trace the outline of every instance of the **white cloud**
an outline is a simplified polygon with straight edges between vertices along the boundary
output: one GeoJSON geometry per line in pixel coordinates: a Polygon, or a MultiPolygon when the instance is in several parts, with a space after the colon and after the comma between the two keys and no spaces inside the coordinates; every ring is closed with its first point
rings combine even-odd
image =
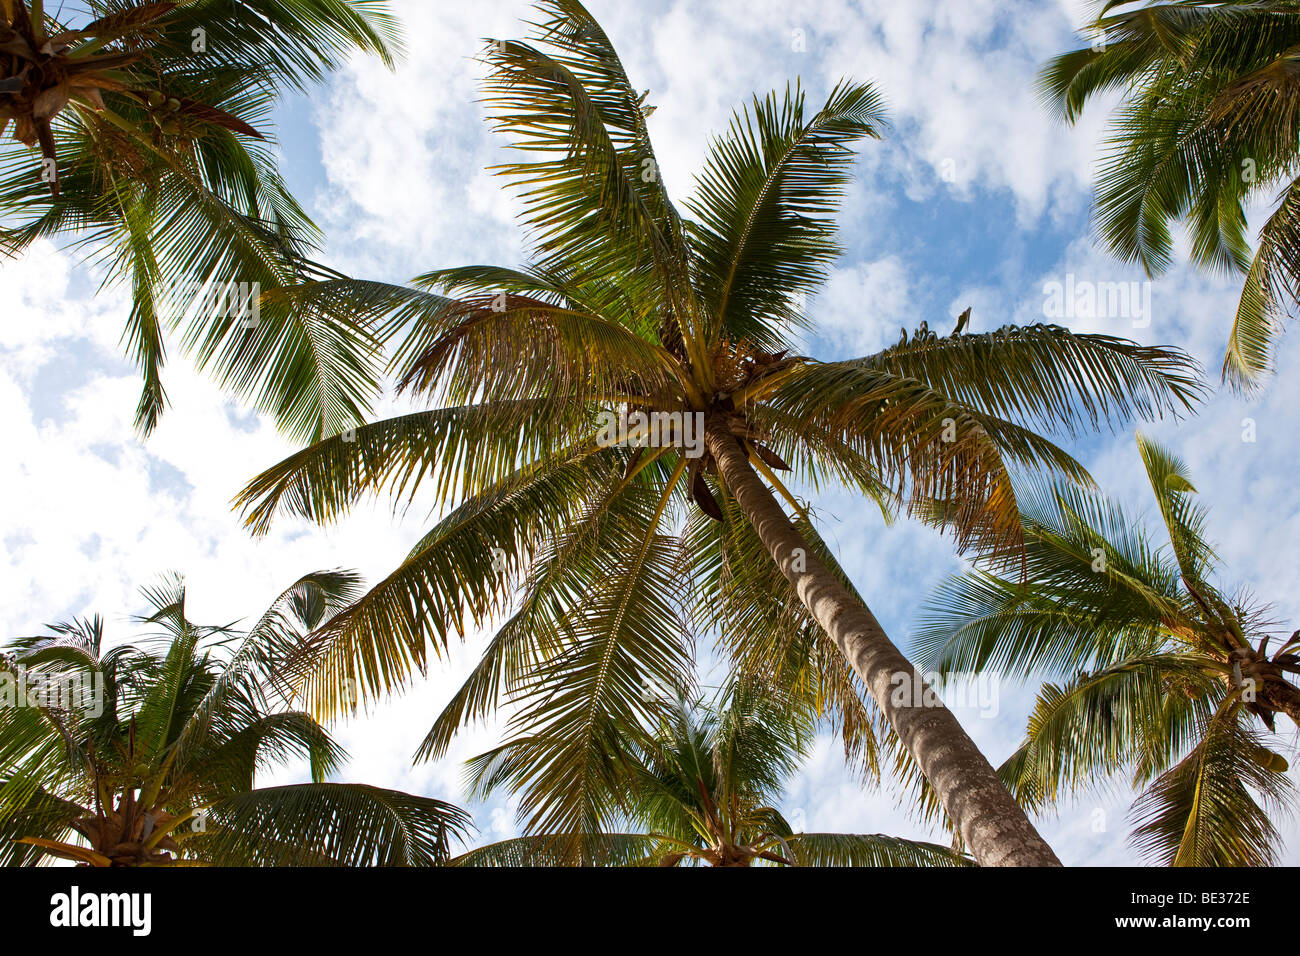
{"type": "MultiPolygon", "coordinates": [[[[817,295],[812,313],[816,317],[818,335],[850,355],[870,354],[896,342],[903,327],[907,328],[909,336],[915,331],[922,316],[918,308],[912,280],[899,256],[891,255],[879,260],[834,268],[824,289],[817,295]]],[[[941,328],[940,335],[949,330],[941,328]]]]}
{"type": "MultiPolygon", "coordinates": [[[[968,201],[980,190],[1009,193],[1023,222],[1080,210],[1106,110],[1098,106],[1072,130],[1046,122],[1030,82],[1038,66],[1070,40],[1071,15],[1062,7],[1026,1],[973,0],[960,4],[927,2],[887,5],[820,0],[793,8],[781,0],[718,4],[623,4],[593,1],[591,10],[615,40],[634,85],[649,89],[657,111],[649,123],[666,182],[679,201],[687,197],[711,136],[725,129],[734,109],[801,76],[813,110],[841,77],[873,81],[887,99],[895,126],[883,144],[866,144],[862,178],[877,195],[891,193],[900,177],[910,198],[921,201],[942,192],[968,201]]],[[[357,59],[315,102],[328,185],[318,200],[332,249],[375,276],[403,278],[436,266],[516,258],[520,247],[511,204],[501,182],[481,171],[504,155],[483,121],[479,84],[483,67],[474,60],[484,37],[520,37],[531,8],[519,0],[494,0],[452,7],[410,1],[397,5],[409,36],[410,56],[392,73],[371,59],[357,59]]]]}
{"type": "Polygon", "coordinates": [[[498,181],[484,167],[501,160],[485,124],[478,101],[482,66],[475,60],[487,35],[513,35],[515,15],[525,11],[519,4],[448,4],[399,3],[409,52],[395,72],[371,58],[357,58],[316,101],[315,111],[327,184],[317,199],[331,251],[347,258],[348,267],[354,274],[401,281],[434,268],[478,262],[510,261],[517,258],[518,241],[511,222],[514,212],[498,181]]]}

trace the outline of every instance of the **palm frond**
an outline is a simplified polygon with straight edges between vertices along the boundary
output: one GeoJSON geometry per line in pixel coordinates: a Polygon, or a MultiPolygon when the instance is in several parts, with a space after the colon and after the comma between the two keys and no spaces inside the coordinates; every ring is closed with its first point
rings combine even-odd
{"type": "Polygon", "coordinates": [[[949,848],[936,844],[875,834],[799,833],[785,839],[799,866],[901,867],[950,867],[973,866],[973,861],[949,848]]]}
{"type": "Polygon", "coordinates": [[[1213,571],[1216,556],[1204,537],[1207,518],[1206,511],[1189,498],[1196,493],[1185,465],[1179,458],[1139,434],[1138,448],[1172,545],[1173,551],[1185,579],[1194,587],[1205,582],[1213,571]]]}
{"type": "Polygon", "coordinates": [[[1255,389],[1264,374],[1272,370],[1271,355],[1273,347],[1291,310],[1289,304],[1300,300],[1300,179],[1293,181],[1283,194],[1275,210],[1260,231],[1258,248],[1246,274],[1243,290],[1231,330],[1222,372],[1225,381],[1244,391],[1255,389]]]}
{"type": "Polygon", "coordinates": [[[1293,787],[1284,775],[1271,767],[1272,754],[1263,747],[1259,734],[1241,725],[1231,707],[1213,715],[1204,737],[1183,761],[1163,774],[1135,803],[1131,814],[1136,825],[1131,843],[1143,856],[1158,866],[1271,866],[1276,860],[1280,836],[1273,818],[1291,797],[1293,787]]]}
{"type": "MultiPolygon", "coordinates": [[[[562,866],[572,865],[573,859],[567,852],[568,843],[564,838],[545,834],[540,834],[499,841],[473,849],[449,860],[447,865],[458,867],[495,867],[562,866]]],[[[609,833],[590,841],[587,865],[598,866],[618,866],[657,865],[658,860],[665,852],[660,841],[650,835],[630,833],[609,833]]]]}
{"type": "Polygon", "coordinates": [[[1091,48],[1072,51],[1053,60],[1040,74],[1040,88],[1047,102],[1070,123],[1078,119],[1087,100],[1111,91],[1122,94],[1097,186],[1096,219],[1101,238],[1124,260],[1140,262],[1151,276],[1167,270],[1173,260],[1172,224],[1183,219],[1190,224],[1192,260],[1203,267],[1247,274],[1222,371],[1224,380],[1242,391],[1254,390],[1270,367],[1272,346],[1300,288],[1297,282],[1294,172],[1300,116],[1300,12],[1287,0],[1230,0],[1226,2],[1153,2],[1114,13],[1108,3],[1090,28],[1095,38],[1091,48]],[[1281,181],[1289,183],[1253,257],[1245,233],[1247,200],[1281,181]]]}
{"type": "Polygon", "coordinates": [[[920,335],[860,361],[845,364],[846,369],[878,369],[921,382],[946,397],[982,413],[1029,426],[1075,434],[1077,429],[1117,425],[1135,418],[1151,420],[1188,411],[1205,395],[1197,364],[1183,353],[1101,334],[1073,333],[1061,326],[1037,325],[1024,327],[1006,326],[994,332],[946,336],[920,335]]]}
{"type": "Polygon", "coordinates": [[[233,866],[431,866],[449,860],[451,841],[468,834],[469,818],[462,810],[442,801],[359,784],[314,783],[259,789],[220,800],[209,809],[208,830],[184,842],[185,850],[196,858],[233,866]]]}
{"type": "Polygon", "coordinates": [[[1094,673],[1081,673],[1063,686],[1044,684],[1030,717],[1025,742],[1000,769],[1021,804],[1034,811],[1050,806],[1064,796],[1092,788],[1126,767],[1135,768],[1135,782],[1145,782],[1173,765],[1189,746],[1194,746],[1212,713],[1216,685],[1213,677],[1204,672],[1193,655],[1165,653],[1132,658],[1094,673]]]}
{"type": "Polygon", "coordinates": [[[691,661],[681,632],[677,568],[679,557],[676,539],[659,528],[669,497],[682,470],[679,466],[666,489],[646,488],[634,496],[636,505],[611,532],[617,537],[606,557],[605,579],[564,615],[562,649],[528,673],[511,698],[522,707],[510,720],[511,741],[471,763],[471,792],[485,794],[503,784],[520,793],[520,812],[531,832],[566,834],[576,841],[603,830],[623,812],[627,796],[622,785],[627,739],[656,712],[655,700],[648,699],[643,686],[673,687],[683,683],[691,661]]]}
{"type": "Polygon", "coordinates": [[[536,469],[522,469],[449,513],[415,545],[402,564],[313,636],[292,669],[307,704],[317,713],[329,716],[397,687],[426,665],[426,641],[432,640],[435,653],[454,635],[462,637],[508,607],[511,591],[533,553],[553,530],[574,517],[623,472],[623,458],[613,449],[594,454],[584,451],[536,469]]]}
{"type": "Polygon", "coordinates": [[[774,350],[785,344],[781,329],[805,322],[797,297],[815,292],[825,280],[830,263],[839,255],[833,214],[848,182],[854,155],[850,144],[867,137],[879,138],[885,121],[881,97],[871,85],[839,83],[815,116],[805,120],[804,93],[799,87],[787,87],[782,98],[774,91],[734,116],[727,136],[715,139],[689,208],[696,218],[687,225],[697,263],[696,274],[712,328],[727,338],[774,350]]]}

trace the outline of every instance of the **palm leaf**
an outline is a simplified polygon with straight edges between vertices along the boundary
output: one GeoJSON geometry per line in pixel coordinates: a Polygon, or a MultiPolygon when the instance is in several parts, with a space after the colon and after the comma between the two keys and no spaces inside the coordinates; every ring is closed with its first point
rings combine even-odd
{"type": "Polygon", "coordinates": [[[1279,834],[1269,812],[1278,810],[1291,795],[1291,782],[1256,756],[1263,749],[1258,734],[1240,725],[1232,708],[1215,713],[1203,738],[1184,760],[1161,776],[1133,805],[1133,818],[1136,825],[1132,838],[1134,847],[1154,864],[1168,866],[1270,866],[1276,858],[1279,834]]]}
{"type": "Polygon", "coordinates": [[[328,866],[429,866],[447,861],[451,840],[465,835],[470,821],[464,811],[438,800],[358,784],[314,783],[260,789],[221,800],[210,807],[210,831],[185,841],[186,853],[229,866],[323,865],[328,866]]]}
{"type": "Polygon", "coordinates": [[[840,83],[817,114],[805,120],[803,90],[787,87],[782,99],[773,92],[733,118],[728,135],[715,140],[689,208],[696,218],[688,226],[695,254],[702,299],[719,334],[772,350],[783,344],[772,329],[803,320],[797,297],[814,292],[824,282],[830,263],[838,256],[833,215],[847,183],[854,155],[849,145],[864,137],[878,138],[884,121],[881,97],[870,85],[840,83]]]}
{"type": "Polygon", "coordinates": [[[875,834],[798,833],[785,839],[799,866],[903,867],[957,867],[974,865],[971,860],[947,847],[935,844],[875,834]]]}

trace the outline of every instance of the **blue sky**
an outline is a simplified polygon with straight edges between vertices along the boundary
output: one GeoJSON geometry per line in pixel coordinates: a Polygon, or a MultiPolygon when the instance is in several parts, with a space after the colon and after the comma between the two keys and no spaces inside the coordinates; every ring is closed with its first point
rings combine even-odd
{"type": "MultiPolygon", "coordinates": [[[[893,127],[883,142],[866,144],[841,216],[845,255],[813,309],[822,333],[806,347],[820,358],[850,357],[890,343],[924,319],[943,334],[966,305],[973,308],[973,331],[1044,320],[1044,284],[1070,276],[1095,283],[1142,279],[1089,241],[1090,174],[1103,136],[1105,108],[1096,108],[1073,130],[1056,125],[1038,105],[1031,83],[1038,64],[1067,46],[1083,11],[1071,2],[767,0],[655,3],[591,0],[590,7],[612,35],[635,82],[658,108],[649,122],[667,183],[681,205],[713,133],[746,98],[800,77],[815,105],[841,75],[875,81],[892,109],[893,127]]],[[[45,245],[0,272],[0,399],[7,455],[0,461],[5,500],[22,504],[0,514],[0,622],[6,635],[30,633],[43,622],[100,611],[125,637],[137,586],[172,568],[187,574],[194,616],[213,621],[254,613],[304,570],[357,566],[371,581],[388,572],[425,529],[416,510],[400,521],[383,501],[363,506],[337,528],[320,529],[286,520],[261,542],[248,539],[228,503],[245,480],[293,450],[266,421],[231,402],[174,355],[166,381],[174,406],[146,446],[130,429],[138,385],[116,342],[126,306],[119,292],[99,294],[87,269],[66,253],[45,245]]],[[[354,275],[399,281],[436,267],[479,262],[517,264],[524,253],[511,196],[482,168],[502,156],[477,103],[479,37],[519,35],[528,4],[509,0],[450,5],[411,0],[394,4],[407,25],[408,57],[395,73],[359,59],[309,96],[287,101],[277,115],[286,175],[325,232],[327,262],[354,275]]],[[[1300,620],[1293,570],[1300,555],[1300,507],[1293,486],[1300,350],[1284,339],[1277,378],[1253,402],[1220,393],[1192,420],[1147,429],[1185,457],[1212,511],[1211,529],[1233,578],[1275,603],[1289,633],[1300,620]],[[1257,442],[1241,441],[1241,421],[1255,420],[1257,442]]],[[[827,493],[816,500],[842,561],[893,637],[905,645],[916,606],[939,580],[959,567],[949,542],[907,521],[888,528],[848,494],[827,493]]],[[[462,800],[459,762],[495,742],[495,727],[473,729],[440,764],[411,766],[410,757],[443,702],[474,660],[474,644],[457,649],[410,693],[339,729],[354,758],[343,777],[462,800]]],[[[1138,328],[1127,315],[1069,320],[1070,327],[1186,347],[1216,374],[1236,292],[1234,282],[1178,267],[1152,287],[1152,321],[1138,328]]],[[[789,789],[784,807],[809,829],[930,835],[886,792],[863,792],[827,739],[789,789]]],[[[1124,816],[1131,794],[1121,786],[1080,798],[1041,825],[1066,863],[1133,863],[1124,816]]],[[[1138,512],[1150,513],[1131,430],[1068,443],[1106,490],[1138,512]]],[[[995,763],[1018,742],[1035,689],[1003,685],[996,717],[960,709],[957,714],[995,763]]],[[[500,801],[472,808],[485,840],[516,832],[511,807],[500,801]]],[[[1287,863],[1300,863],[1300,830],[1288,822],[1287,863]]],[[[1282,718],[1288,746],[1297,732],[1282,718]]]]}

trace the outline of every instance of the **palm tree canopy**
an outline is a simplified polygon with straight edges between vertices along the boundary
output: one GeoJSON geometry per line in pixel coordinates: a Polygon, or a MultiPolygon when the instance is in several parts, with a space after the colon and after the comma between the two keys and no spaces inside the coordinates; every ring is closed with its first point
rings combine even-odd
{"type": "Polygon", "coordinates": [[[318,232],[278,173],[268,122],[279,92],[304,89],[359,49],[391,61],[398,48],[394,21],[381,0],[194,0],[185,4],[144,0],[87,0],[66,14],[30,0],[5,0],[0,10],[0,137],[12,125],[14,139],[0,146],[0,252],[16,255],[41,238],[66,237],[105,270],[105,282],[129,288],[132,303],[122,341],[145,378],[136,424],[147,435],[167,403],[161,375],[169,332],[220,383],[268,414],[292,437],[308,441],[338,432],[363,420],[379,387],[373,333],[348,318],[280,307],[261,297],[277,288],[333,273],[312,261],[318,232]]]}
{"type": "MultiPolygon", "coordinates": [[[[971,861],[945,847],[880,835],[797,833],[776,808],[787,779],[798,770],[814,738],[815,721],[808,710],[773,687],[744,681],[728,685],[712,703],[680,693],[661,701],[656,726],[622,728],[609,758],[617,764],[620,779],[605,798],[622,822],[641,832],[586,833],[577,841],[560,834],[535,834],[478,848],[452,860],[458,866],[561,865],[578,861],[599,865],[679,865],[747,866],[754,862],[782,865],[910,866],[962,866],[971,861]]],[[[501,787],[530,792],[520,811],[526,814],[548,782],[533,738],[521,736],[471,761],[471,789],[482,797],[501,787]]]]}
{"type": "Polygon", "coordinates": [[[1191,234],[1191,257],[1200,266],[1245,274],[1245,284],[1230,334],[1222,375],[1237,387],[1255,387],[1270,366],[1272,348],[1282,323],[1300,297],[1300,179],[1296,178],[1300,146],[1300,4],[1292,0],[1230,0],[1127,3],[1108,0],[1097,3],[1098,17],[1086,28],[1096,37],[1090,46],[1061,55],[1045,66],[1041,79],[1043,92],[1062,117],[1073,123],[1093,96],[1118,92],[1122,96],[1097,184],[1096,220],[1100,236],[1123,260],[1139,262],[1151,276],[1163,272],[1173,262],[1173,223],[1186,220],[1191,234]],[[1246,236],[1246,204],[1257,197],[1274,201],[1274,209],[1260,232],[1253,254],[1246,236]]]}
{"type": "Polygon", "coordinates": [[[365,697],[394,690],[454,638],[503,619],[477,667],[431,729],[420,756],[439,757],[458,727],[489,714],[505,697],[521,707],[518,728],[530,728],[534,760],[552,777],[534,809],[536,832],[602,833],[615,773],[603,755],[616,729],[652,720],[643,686],[680,687],[692,660],[685,632],[733,636],[737,662],[808,695],[841,732],[848,752],[872,776],[885,760],[902,761],[849,665],[772,562],[701,441],[706,422],[727,430],[770,487],[788,502],[810,551],[852,588],[786,482],[857,488],[891,516],[910,506],[953,533],[962,545],[990,536],[1013,543],[1021,536],[1011,470],[1040,467],[1086,483],[1085,469],[1035,428],[1065,432],[1181,412],[1199,396],[1195,365],[1182,353],[1045,325],[939,336],[926,328],[874,356],[826,363],[798,354],[799,335],[815,321],[809,305],[836,253],[834,212],[850,174],[854,145],[885,130],[881,99],[870,85],[842,81],[815,110],[797,85],[754,100],[714,142],[684,219],[666,192],[646,126],[647,98],[632,87],[606,34],[574,0],[546,0],[532,41],[490,43],[487,103],[520,157],[498,170],[518,184],[535,255],[521,268],[474,266],[433,271],[409,287],[329,279],[284,291],[284,298],[315,309],[348,308],[393,345],[392,372],[431,407],[313,444],[255,478],[239,497],[250,527],[261,534],[280,513],[333,522],[357,499],[379,491],[407,504],[423,493],[444,513],[395,570],[317,634],[295,683],[319,714],[348,709],[352,687],[365,697]],[[629,425],[626,442],[602,433],[613,421],[629,425]]]}
{"type": "Polygon", "coordinates": [[[437,800],[374,787],[327,781],[347,756],[326,730],[307,714],[277,706],[280,666],[307,631],[324,621],[355,594],[359,580],[347,572],[321,572],[299,579],[247,631],[191,624],[185,613],[185,589],[177,578],[144,592],[153,612],[140,621],[155,631],[136,644],[105,647],[101,618],[51,627],[49,634],[13,642],[0,670],[0,687],[28,689],[21,699],[0,705],[0,864],[24,866],[51,855],[94,865],[429,865],[446,860],[451,838],[465,834],[469,821],[462,810],[437,800]],[[255,775],[296,759],[307,759],[313,782],[257,789],[255,775]]]}
{"type": "Polygon", "coordinates": [[[1300,673],[1300,631],[1267,653],[1273,622],[1248,592],[1228,593],[1215,586],[1219,562],[1205,536],[1207,518],[1182,460],[1140,435],[1139,447],[1166,536],[1156,541],[1137,518],[1098,494],[1043,482],[1021,494],[1026,532],[1025,577],[1019,577],[1022,556],[987,550],[975,571],[951,579],[925,604],[917,633],[922,665],[943,672],[993,670],[1014,676],[1042,675],[1062,681],[1043,685],[1022,746],[1000,770],[1023,804],[1037,809],[1126,772],[1142,791],[1134,807],[1136,848],[1155,862],[1184,865],[1267,865],[1275,858],[1278,835],[1268,815],[1293,797],[1286,760],[1266,747],[1276,712],[1300,718],[1300,692],[1286,675],[1300,673]]]}

